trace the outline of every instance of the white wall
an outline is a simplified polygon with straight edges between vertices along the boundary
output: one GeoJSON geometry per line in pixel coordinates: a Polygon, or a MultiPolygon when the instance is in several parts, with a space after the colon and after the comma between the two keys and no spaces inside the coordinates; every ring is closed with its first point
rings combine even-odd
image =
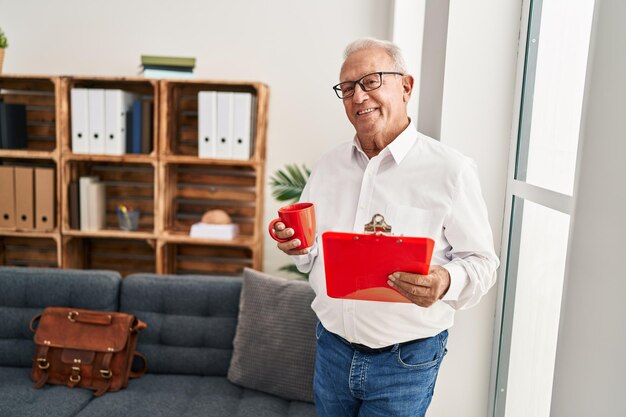
{"type": "Polygon", "coordinates": [[[613,417],[626,415],[626,318],[624,258],[626,251],[626,189],[623,182],[626,177],[626,81],[626,27],[623,23],[626,12],[626,4],[621,0],[597,0],[591,51],[581,138],[583,142],[569,257],[568,274],[566,281],[554,379],[551,417],[613,417]]]}
{"type": "MultiPolygon", "coordinates": [[[[270,85],[270,94],[266,178],[287,163],[307,164],[310,168],[321,154],[335,144],[350,139],[354,132],[345,115],[341,101],[336,98],[331,86],[337,83],[344,48],[350,41],[363,36],[390,38],[390,2],[386,0],[319,0],[312,2],[285,0],[177,0],[114,0],[106,1],[50,0],[37,2],[0,0],[0,26],[8,36],[10,46],[6,51],[4,72],[26,74],[108,75],[138,75],[141,54],[156,54],[197,57],[195,77],[222,80],[258,80],[270,85]]],[[[270,272],[291,261],[276,249],[274,241],[267,237],[265,245],[264,269],[270,272]]],[[[268,186],[266,190],[265,217],[268,223],[280,205],[274,201],[268,186]]]]}
{"type": "MultiPolygon", "coordinates": [[[[521,13],[521,0],[475,0],[450,2],[442,114],[441,141],[454,147],[475,160],[478,164],[483,194],[487,204],[496,249],[500,249],[508,157],[512,122],[517,52],[521,13]]],[[[488,415],[489,390],[496,295],[495,286],[476,308],[457,313],[455,325],[450,332],[449,353],[442,366],[438,388],[429,417],[484,417],[488,415]]]]}

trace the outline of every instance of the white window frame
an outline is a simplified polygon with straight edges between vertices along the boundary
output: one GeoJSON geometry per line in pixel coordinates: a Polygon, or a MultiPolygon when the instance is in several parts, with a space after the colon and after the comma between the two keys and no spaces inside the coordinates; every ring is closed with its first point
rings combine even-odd
{"type": "MultiPolygon", "coordinates": [[[[492,366],[490,382],[489,417],[503,417],[506,410],[506,400],[509,364],[517,273],[517,261],[519,254],[519,244],[512,240],[512,234],[517,233],[517,242],[519,242],[519,232],[521,228],[521,219],[513,218],[513,201],[515,197],[531,201],[545,207],[553,209],[570,216],[564,286],[565,291],[570,264],[569,260],[572,243],[572,232],[575,221],[575,200],[578,187],[580,162],[582,158],[584,123],[581,121],[578,141],[573,195],[567,195],[521,181],[515,179],[518,154],[518,142],[521,135],[530,132],[519,132],[523,106],[532,106],[533,89],[524,96],[525,83],[534,82],[534,74],[536,70],[537,48],[532,46],[532,38],[537,39],[538,22],[530,22],[532,7],[542,6],[543,0],[523,0],[518,52],[518,61],[514,99],[513,122],[511,131],[504,216],[501,245],[501,265],[498,278],[496,316],[494,332],[492,366]],[[529,72],[525,74],[527,59],[529,72]],[[535,23],[530,34],[530,23],[535,23]]],[[[585,90],[582,115],[586,113],[586,101],[587,95],[585,90]]],[[[589,65],[590,60],[588,55],[586,80],[589,80],[589,65]]],[[[564,301],[561,306],[561,312],[565,305],[564,301]]]]}

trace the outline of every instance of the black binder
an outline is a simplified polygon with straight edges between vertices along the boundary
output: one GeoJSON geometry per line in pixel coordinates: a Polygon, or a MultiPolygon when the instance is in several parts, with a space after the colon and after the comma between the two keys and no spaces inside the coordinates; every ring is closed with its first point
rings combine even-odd
{"type": "Polygon", "coordinates": [[[26,113],[26,106],[21,104],[12,104],[0,102],[0,148],[5,149],[27,149],[26,113]]]}

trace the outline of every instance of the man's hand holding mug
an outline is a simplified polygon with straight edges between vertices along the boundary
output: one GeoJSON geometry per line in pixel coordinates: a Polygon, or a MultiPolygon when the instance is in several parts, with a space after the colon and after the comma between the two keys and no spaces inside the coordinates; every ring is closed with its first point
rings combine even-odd
{"type": "Polygon", "coordinates": [[[314,244],[316,232],[315,215],[314,205],[311,203],[298,203],[283,207],[278,210],[279,217],[271,221],[268,228],[271,237],[278,242],[277,246],[280,250],[289,255],[300,255],[307,254],[310,247],[314,244]]]}

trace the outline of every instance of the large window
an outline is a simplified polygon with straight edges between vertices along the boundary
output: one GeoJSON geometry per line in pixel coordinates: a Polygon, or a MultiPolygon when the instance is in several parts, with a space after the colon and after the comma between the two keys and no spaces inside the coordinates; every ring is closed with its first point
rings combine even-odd
{"type": "Polygon", "coordinates": [[[525,2],[527,26],[520,39],[525,40],[520,71],[519,95],[520,99],[518,125],[509,172],[506,214],[510,221],[504,232],[503,269],[505,276],[501,302],[502,307],[493,408],[493,415],[497,417],[549,417],[563,286],[566,275],[567,255],[574,194],[581,119],[594,0],[530,0],[525,2]]]}

